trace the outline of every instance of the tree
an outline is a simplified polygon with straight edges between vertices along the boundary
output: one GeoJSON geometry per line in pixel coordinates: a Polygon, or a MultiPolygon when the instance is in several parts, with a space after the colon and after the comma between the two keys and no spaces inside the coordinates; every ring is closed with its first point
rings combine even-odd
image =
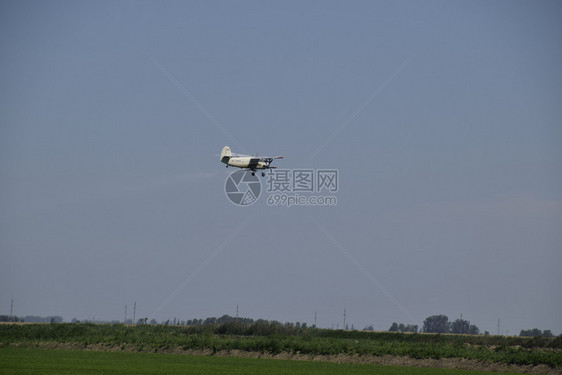
{"type": "Polygon", "coordinates": [[[458,319],[451,323],[451,332],[457,334],[472,334],[476,335],[479,334],[479,329],[475,325],[471,325],[469,321],[461,319],[458,319]]]}
{"type": "Polygon", "coordinates": [[[474,335],[478,335],[480,332],[479,333],[479,329],[478,327],[474,325],[470,325],[468,334],[474,335]]]}
{"type": "Polygon", "coordinates": [[[418,325],[409,325],[411,324],[406,325],[401,323],[402,324],[393,323],[389,330],[389,332],[408,332],[417,333],[418,329],[418,325]]]}
{"type": "Polygon", "coordinates": [[[417,333],[418,331],[418,325],[407,325],[406,328],[405,332],[417,333]]]}
{"type": "Polygon", "coordinates": [[[425,319],[423,326],[423,332],[430,333],[446,333],[450,332],[450,327],[451,325],[449,321],[447,316],[443,315],[434,315],[425,319]]]}

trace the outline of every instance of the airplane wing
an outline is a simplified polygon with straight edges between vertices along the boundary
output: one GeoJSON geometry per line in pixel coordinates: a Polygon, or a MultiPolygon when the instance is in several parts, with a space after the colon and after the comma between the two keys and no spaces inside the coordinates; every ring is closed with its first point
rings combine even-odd
{"type": "Polygon", "coordinates": [[[265,162],[270,163],[274,160],[277,159],[283,159],[283,156],[275,156],[273,157],[262,157],[261,160],[265,162]]]}

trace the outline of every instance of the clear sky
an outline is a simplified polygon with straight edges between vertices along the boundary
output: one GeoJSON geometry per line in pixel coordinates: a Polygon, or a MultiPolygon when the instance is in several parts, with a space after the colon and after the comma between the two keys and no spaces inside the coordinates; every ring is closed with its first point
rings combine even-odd
{"type": "Polygon", "coordinates": [[[562,30],[560,1],[100,1],[1,1],[0,12],[0,314],[9,314],[12,297],[15,315],[60,315],[67,319],[123,320],[125,305],[137,304],[137,317],[184,320],[239,313],[246,317],[313,323],[316,311],[319,327],[342,327],[345,308],[349,325],[387,330],[393,322],[419,325],[432,314],[465,319],[494,334],[500,318],[502,333],[518,334],[521,329],[540,328],[562,334],[562,30]],[[249,207],[236,207],[225,197],[224,186],[229,172],[216,157],[225,144],[236,152],[286,156],[274,164],[282,168],[322,168],[339,170],[338,205],[330,207],[270,207],[263,198],[249,207]]]}

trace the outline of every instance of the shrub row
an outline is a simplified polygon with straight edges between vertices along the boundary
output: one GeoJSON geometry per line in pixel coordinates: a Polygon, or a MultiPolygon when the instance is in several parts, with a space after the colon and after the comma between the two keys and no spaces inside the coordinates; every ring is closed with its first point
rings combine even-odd
{"type": "Polygon", "coordinates": [[[0,343],[7,345],[15,343],[30,344],[41,342],[100,344],[114,347],[131,345],[140,351],[155,351],[174,348],[220,351],[227,350],[237,350],[277,354],[281,352],[317,355],[369,355],[376,356],[387,355],[406,356],[414,358],[461,358],[521,365],[533,365],[544,364],[554,367],[562,367],[562,350],[560,350],[560,337],[552,339],[490,336],[470,336],[348,331],[290,327],[268,322],[259,322],[249,325],[231,322],[217,325],[204,325],[184,327],[157,325],[140,325],[136,326],[81,324],[44,324],[0,325],[0,343]]]}

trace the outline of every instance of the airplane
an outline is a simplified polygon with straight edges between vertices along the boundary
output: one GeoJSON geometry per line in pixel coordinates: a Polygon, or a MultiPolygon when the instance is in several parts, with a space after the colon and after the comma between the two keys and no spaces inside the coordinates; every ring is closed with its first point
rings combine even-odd
{"type": "MultiPolygon", "coordinates": [[[[233,154],[228,146],[224,146],[221,152],[220,157],[220,161],[228,165],[225,167],[231,166],[251,170],[254,177],[257,169],[272,169],[277,167],[270,166],[271,162],[275,159],[282,159],[282,156],[268,157],[249,156],[247,155],[233,154]]],[[[265,172],[261,172],[262,177],[265,176],[265,172]]]]}

